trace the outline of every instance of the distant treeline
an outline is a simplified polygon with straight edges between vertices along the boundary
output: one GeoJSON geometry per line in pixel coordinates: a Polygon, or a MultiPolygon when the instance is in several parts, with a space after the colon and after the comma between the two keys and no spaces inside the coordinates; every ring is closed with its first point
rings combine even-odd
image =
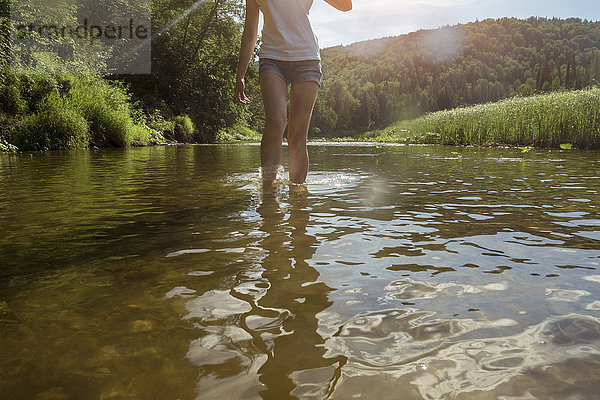
{"type": "Polygon", "coordinates": [[[432,30],[423,30],[405,35],[359,42],[348,46],[338,46],[321,50],[325,80],[314,113],[312,129],[314,135],[333,136],[356,133],[384,127],[396,121],[414,118],[425,113],[468,105],[491,102],[517,95],[528,96],[533,94],[566,89],[580,89],[597,84],[600,79],[600,22],[591,22],[575,18],[561,19],[530,18],[526,20],[505,18],[497,20],[488,20],[432,30]]]}

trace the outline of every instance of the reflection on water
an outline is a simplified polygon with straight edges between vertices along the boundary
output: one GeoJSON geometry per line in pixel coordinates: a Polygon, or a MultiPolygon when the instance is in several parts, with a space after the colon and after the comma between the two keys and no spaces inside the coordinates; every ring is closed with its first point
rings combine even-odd
{"type": "Polygon", "coordinates": [[[388,399],[594,399],[600,382],[600,222],[598,197],[600,169],[597,153],[532,151],[523,155],[512,149],[458,149],[423,147],[324,145],[311,147],[311,170],[305,187],[280,185],[270,194],[259,188],[257,145],[235,146],[183,146],[104,151],[52,152],[30,155],[0,155],[0,348],[0,398],[22,399],[129,398],[152,399],[324,399],[376,398],[388,399]]]}

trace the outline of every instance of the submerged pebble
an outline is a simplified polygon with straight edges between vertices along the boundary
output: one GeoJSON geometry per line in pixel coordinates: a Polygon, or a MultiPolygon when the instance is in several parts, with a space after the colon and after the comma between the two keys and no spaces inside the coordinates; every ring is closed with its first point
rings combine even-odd
{"type": "Polygon", "coordinates": [[[137,320],[129,323],[129,331],[132,333],[138,333],[149,332],[153,330],[154,329],[154,325],[152,321],[146,320],[137,320]]]}

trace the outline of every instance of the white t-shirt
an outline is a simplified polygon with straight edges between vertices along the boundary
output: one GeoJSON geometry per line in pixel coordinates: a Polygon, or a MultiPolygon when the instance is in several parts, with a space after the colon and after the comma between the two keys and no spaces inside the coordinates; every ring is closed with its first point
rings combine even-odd
{"type": "Polygon", "coordinates": [[[264,16],[264,23],[262,31],[262,44],[259,51],[259,57],[287,61],[310,60],[320,60],[320,54],[318,40],[312,29],[309,17],[309,12],[314,0],[256,0],[264,16]]]}

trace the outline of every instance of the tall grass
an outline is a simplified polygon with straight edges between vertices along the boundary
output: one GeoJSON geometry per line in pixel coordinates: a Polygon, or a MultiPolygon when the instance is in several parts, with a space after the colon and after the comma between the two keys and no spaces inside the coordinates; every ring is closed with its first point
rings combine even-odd
{"type": "Polygon", "coordinates": [[[382,130],[367,132],[361,138],[384,141],[400,141],[407,140],[419,142],[455,145],[512,145],[557,148],[564,143],[569,143],[578,148],[600,148],[600,88],[590,88],[584,90],[565,92],[557,92],[527,97],[516,97],[497,102],[432,113],[413,120],[398,122],[382,130]]]}
{"type": "Polygon", "coordinates": [[[262,137],[262,134],[251,129],[245,126],[237,124],[231,127],[218,131],[216,135],[215,140],[219,142],[240,141],[260,141],[262,137]]]}
{"type": "Polygon", "coordinates": [[[122,88],[112,85],[105,81],[92,76],[73,77],[71,88],[69,92],[70,101],[74,108],[80,111],[89,124],[92,132],[91,141],[97,145],[107,145],[119,147],[128,147],[132,141],[131,134],[134,124],[131,114],[130,97],[122,88]]]}
{"type": "Polygon", "coordinates": [[[91,145],[125,147],[136,144],[159,143],[164,141],[161,134],[148,126],[137,118],[132,106],[130,95],[124,87],[93,75],[48,74],[44,73],[17,74],[7,73],[0,78],[0,112],[4,116],[0,121],[3,140],[16,146],[21,150],[61,149],[87,147],[91,145]]]}
{"type": "Polygon", "coordinates": [[[19,149],[37,150],[87,148],[90,139],[88,123],[77,111],[71,108],[60,106],[60,102],[55,100],[42,103],[40,111],[28,115],[24,117],[18,130],[13,139],[14,142],[19,149]]]}

